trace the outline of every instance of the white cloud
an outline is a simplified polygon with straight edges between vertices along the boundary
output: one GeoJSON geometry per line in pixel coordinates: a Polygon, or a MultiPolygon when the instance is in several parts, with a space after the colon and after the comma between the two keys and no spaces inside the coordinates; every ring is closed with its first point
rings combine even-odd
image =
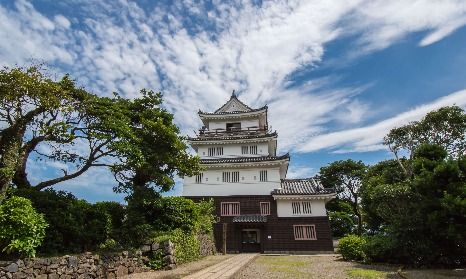
{"type": "Polygon", "coordinates": [[[429,112],[444,106],[456,105],[461,107],[466,108],[466,90],[462,90],[438,99],[430,103],[422,105],[391,118],[379,122],[375,124],[364,127],[333,132],[319,135],[311,138],[298,149],[299,152],[310,152],[325,149],[336,149],[336,153],[373,151],[387,149],[381,143],[384,136],[388,133],[390,129],[409,123],[411,121],[419,120],[429,112]]]}
{"type": "Polygon", "coordinates": [[[299,166],[290,166],[290,167],[287,173],[287,178],[291,179],[298,178],[306,178],[315,175],[315,170],[312,168],[311,167],[298,165],[299,166]]]}
{"type": "Polygon", "coordinates": [[[183,133],[189,133],[201,125],[196,115],[197,109],[212,110],[224,103],[234,88],[241,93],[240,98],[252,106],[270,105],[271,125],[280,132],[280,149],[285,150],[298,150],[306,152],[329,147],[362,151],[380,149],[380,137],[391,125],[384,122],[369,127],[332,132],[328,130],[329,124],[340,128],[360,124],[372,107],[358,97],[367,85],[360,85],[349,88],[336,88],[330,84],[319,84],[323,80],[313,80],[299,87],[290,87],[290,78],[295,72],[316,67],[321,63],[328,43],[339,38],[354,36],[358,45],[347,48],[350,55],[359,55],[385,48],[416,32],[425,32],[418,46],[427,46],[440,40],[466,24],[466,2],[461,0],[373,1],[356,0],[348,1],[264,1],[258,6],[246,1],[223,2],[215,1],[213,7],[202,1],[183,1],[170,6],[158,6],[151,10],[145,9],[134,2],[124,0],[108,3],[101,1],[81,1],[77,4],[68,2],[66,10],[74,12],[51,15],[41,14],[29,1],[18,0],[12,9],[0,5],[0,59],[7,65],[24,64],[31,58],[44,60],[64,72],[70,72],[79,84],[101,95],[110,95],[112,91],[122,92],[126,97],[137,97],[141,88],[150,88],[164,93],[165,105],[175,116],[175,120],[182,128],[183,133]]]}

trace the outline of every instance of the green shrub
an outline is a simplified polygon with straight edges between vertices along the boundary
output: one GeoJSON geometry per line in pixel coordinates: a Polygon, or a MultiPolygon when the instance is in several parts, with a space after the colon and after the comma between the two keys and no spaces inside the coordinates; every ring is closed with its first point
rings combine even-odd
{"type": "Polygon", "coordinates": [[[169,240],[173,242],[175,251],[175,257],[178,263],[184,263],[196,260],[200,257],[200,244],[196,232],[187,232],[180,229],[175,229],[175,230],[162,234],[156,237],[154,241],[158,243],[164,242],[169,240]]]}
{"type": "Polygon", "coordinates": [[[366,242],[365,238],[360,236],[354,235],[349,235],[345,237],[344,237],[339,240],[339,244],[338,249],[342,256],[345,260],[352,260],[359,261],[364,260],[365,257],[364,252],[364,246],[366,242]]]}
{"type": "Polygon", "coordinates": [[[35,209],[40,213],[44,215],[45,219],[49,225],[46,231],[46,235],[42,243],[37,249],[38,253],[48,255],[52,255],[70,253],[78,253],[95,250],[111,236],[112,224],[112,218],[102,207],[91,204],[84,200],[79,200],[70,193],[48,189],[44,191],[30,190],[17,190],[15,194],[30,199],[35,209]]]}
{"type": "Polygon", "coordinates": [[[390,262],[392,258],[396,258],[400,256],[396,251],[396,240],[391,237],[392,236],[379,234],[373,236],[369,236],[365,238],[366,242],[363,248],[365,260],[371,262],[390,262]]]}
{"type": "Polygon", "coordinates": [[[0,248],[2,252],[17,254],[23,256],[34,257],[36,252],[36,247],[40,245],[44,238],[47,225],[43,215],[36,212],[32,205],[31,201],[25,198],[14,196],[5,200],[0,205],[0,248]]]}

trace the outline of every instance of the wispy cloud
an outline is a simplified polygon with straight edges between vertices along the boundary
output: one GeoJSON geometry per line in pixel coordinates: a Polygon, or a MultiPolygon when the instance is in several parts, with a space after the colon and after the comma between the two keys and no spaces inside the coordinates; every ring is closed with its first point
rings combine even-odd
{"type": "Polygon", "coordinates": [[[338,153],[357,152],[373,151],[387,149],[382,144],[383,137],[388,133],[390,129],[421,119],[429,112],[444,106],[456,105],[461,107],[466,108],[466,90],[462,90],[436,100],[430,103],[422,105],[395,116],[371,125],[359,128],[345,130],[323,134],[311,138],[298,149],[299,152],[310,152],[325,149],[333,150],[338,153]]]}
{"type": "MultiPolygon", "coordinates": [[[[25,64],[30,58],[44,60],[62,72],[70,72],[80,84],[98,94],[109,95],[115,90],[130,98],[138,96],[140,88],[150,88],[164,93],[165,106],[174,113],[176,122],[181,126],[183,133],[189,133],[201,125],[196,116],[197,109],[214,110],[226,100],[233,88],[240,92],[240,98],[252,106],[270,105],[272,127],[280,132],[280,150],[296,150],[307,152],[329,148],[337,150],[380,150],[380,138],[389,128],[415,118],[409,113],[367,127],[333,132],[329,128],[329,124],[340,123],[336,127],[359,125],[372,107],[360,97],[368,85],[364,84],[342,88],[319,83],[323,80],[305,80],[299,86],[291,86],[290,81],[293,74],[303,69],[315,69],[322,61],[328,43],[340,38],[353,37],[355,46],[348,48],[348,56],[356,56],[383,49],[398,42],[410,34],[424,32],[419,47],[435,43],[466,24],[466,4],[463,0],[371,1],[358,0],[348,1],[333,0],[325,1],[264,1],[259,3],[239,0],[231,2],[214,1],[214,6],[202,1],[178,1],[171,5],[158,4],[149,9],[129,0],[111,1],[86,1],[60,3],[66,7],[61,13],[43,14],[26,0],[18,0],[9,6],[0,4],[0,60],[7,65],[25,64]]],[[[415,110],[417,117],[426,112],[427,105],[415,110]]]]}

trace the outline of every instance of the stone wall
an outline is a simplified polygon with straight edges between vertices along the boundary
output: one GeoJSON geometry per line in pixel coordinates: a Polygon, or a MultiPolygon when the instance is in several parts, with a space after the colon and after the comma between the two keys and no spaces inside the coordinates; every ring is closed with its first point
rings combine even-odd
{"type": "MultiPolygon", "coordinates": [[[[134,253],[130,253],[126,251],[116,254],[107,254],[101,255],[90,253],[89,252],[81,255],[66,256],[50,258],[41,258],[25,259],[14,261],[0,261],[0,279],[16,279],[28,278],[51,279],[93,278],[118,278],[128,274],[141,272],[150,270],[146,265],[149,261],[148,256],[152,253],[160,252],[166,269],[172,269],[176,267],[175,249],[174,244],[170,241],[166,241],[161,243],[154,243],[142,246],[140,251],[134,253]]],[[[199,235],[198,237],[200,244],[200,257],[215,254],[215,245],[210,236],[204,235],[199,235]]]]}
{"type": "Polygon", "coordinates": [[[14,262],[8,262],[4,261],[0,262],[0,279],[30,278],[51,279],[59,279],[63,278],[67,279],[78,278],[117,278],[125,275],[149,270],[144,263],[144,258],[140,252],[132,254],[125,251],[117,254],[100,255],[89,253],[73,256],[66,256],[50,258],[39,258],[18,260],[14,262]]]}
{"type": "Polygon", "coordinates": [[[213,237],[209,235],[198,235],[198,239],[200,244],[200,256],[203,257],[210,255],[213,255],[216,251],[215,242],[213,241],[213,237]]]}

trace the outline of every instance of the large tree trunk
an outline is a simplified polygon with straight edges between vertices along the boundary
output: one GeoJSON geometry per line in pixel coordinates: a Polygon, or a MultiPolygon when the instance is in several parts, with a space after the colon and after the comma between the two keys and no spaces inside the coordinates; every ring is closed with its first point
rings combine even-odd
{"type": "Polygon", "coordinates": [[[20,156],[23,137],[25,132],[25,126],[13,125],[6,129],[1,132],[0,143],[0,201],[4,199],[7,191],[11,184],[15,173],[15,170],[21,158],[20,156]]]}

